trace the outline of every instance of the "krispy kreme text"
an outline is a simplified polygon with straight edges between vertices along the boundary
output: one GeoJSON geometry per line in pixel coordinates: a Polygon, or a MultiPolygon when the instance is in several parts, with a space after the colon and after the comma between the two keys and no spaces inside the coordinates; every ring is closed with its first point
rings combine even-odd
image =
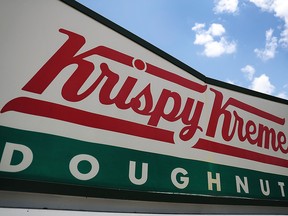
{"type": "Polygon", "coordinates": [[[269,151],[286,156],[288,152],[288,146],[284,128],[285,120],[284,116],[277,116],[258,108],[231,97],[224,99],[223,93],[216,89],[187,79],[102,45],[81,53],[78,52],[86,42],[83,36],[61,28],[60,33],[67,35],[68,39],[58,50],[25,85],[21,90],[41,95],[53,83],[66,67],[73,64],[77,66],[75,70],[63,85],[61,95],[64,100],[74,103],[83,101],[89,97],[97,90],[98,99],[94,101],[102,106],[116,106],[119,110],[128,110],[135,115],[146,116],[148,120],[146,124],[108,116],[93,112],[61,104],[29,97],[19,97],[10,101],[2,108],[1,112],[14,111],[61,120],[81,125],[162,141],[173,144],[178,144],[176,140],[191,143],[191,147],[279,166],[288,167],[288,161],[282,158],[269,155],[269,151]],[[107,62],[103,62],[98,65],[86,59],[91,56],[95,57],[100,56],[144,72],[159,79],[179,85],[191,91],[191,96],[183,96],[172,88],[164,88],[155,95],[155,87],[152,82],[147,84],[137,93],[134,89],[142,79],[128,75],[116,94],[112,94],[121,77],[121,72],[112,69],[107,62]],[[214,97],[213,105],[210,109],[208,121],[205,125],[201,125],[201,118],[206,105],[205,100],[194,99],[192,95],[203,95],[211,93],[214,97]],[[171,130],[160,126],[160,121],[171,124],[179,121],[182,125],[180,129],[171,130]],[[91,85],[80,91],[87,80],[94,72],[98,76],[91,85]],[[220,131],[222,143],[217,142],[212,139],[218,136],[216,131],[220,131]],[[246,144],[256,146],[259,151],[250,151],[246,144]],[[245,118],[243,113],[251,115],[260,121],[245,118]],[[237,141],[239,146],[228,145],[229,141],[237,141]]]}

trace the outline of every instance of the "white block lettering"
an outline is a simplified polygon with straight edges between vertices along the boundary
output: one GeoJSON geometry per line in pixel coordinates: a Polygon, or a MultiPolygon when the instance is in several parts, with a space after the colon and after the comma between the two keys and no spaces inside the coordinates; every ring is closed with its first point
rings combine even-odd
{"type": "Polygon", "coordinates": [[[280,188],[282,197],[285,197],[284,186],[286,185],[282,182],[278,182],[278,184],[280,188]]]}
{"type": "Polygon", "coordinates": [[[241,188],[242,188],[244,192],[249,194],[248,180],[247,177],[244,177],[244,184],[243,182],[239,176],[235,176],[236,180],[236,184],[237,192],[240,193],[241,193],[241,188]]]}
{"type": "Polygon", "coordinates": [[[29,167],[33,160],[33,154],[31,150],[31,149],[26,146],[19,144],[17,144],[6,142],[6,144],[3,151],[2,158],[0,164],[0,171],[11,172],[19,172],[24,170],[29,167]],[[22,161],[17,164],[11,164],[13,155],[15,151],[21,152],[23,156],[23,157],[22,161]]]}
{"type": "Polygon", "coordinates": [[[136,171],[136,162],[134,161],[130,161],[129,166],[129,178],[132,183],[136,185],[142,185],[147,181],[148,177],[148,163],[142,163],[142,173],[141,177],[137,179],[135,175],[136,171]]]}
{"type": "Polygon", "coordinates": [[[265,181],[266,185],[266,191],[263,184],[263,180],[261,178],[260,181],[261,190],[263,194],[263,195],[268,196],[270,194],[270,190],[269,181],[267,180],[265,181]]]}
{"type": "Polygon", "coordinates": [[[180,189],[182,189],[186,188],[189,183],[189,177],[185,177],[181,176],[180,178],[180,182],[177,181],[177,178],[176,178],[179,173],[185,176],[186,175],[189,173],[184,169],[182,168],[176,168],[172,171],[171,176],[171,180],[174,185],[175,186],[180,189]]]}
{"type": "Polygon", "coordinates": [[[80,180],[89,180],[96,176],[97,175],[100,168],[99,164],[96,158],[90,155],[84,154],[80,154],[73,157],[70,162],[69,167],[71,174],[76,178],[80,180]],[[81,173],[78,168],[78,164],[82,161],[88,161],[91,165],[91,170],[87,173],[81,173]]]}
{"type": "Polygon", "coordinates": [[[207,172],[208,180],[208,190],[213,190],[213,184],[216,184],[216,187],[217,191],[221,191],[220,173],[219,175],[219,173],[216,173],[216,178],[214,179],[212,178],[212,174],[211,172],[207,172]]]}

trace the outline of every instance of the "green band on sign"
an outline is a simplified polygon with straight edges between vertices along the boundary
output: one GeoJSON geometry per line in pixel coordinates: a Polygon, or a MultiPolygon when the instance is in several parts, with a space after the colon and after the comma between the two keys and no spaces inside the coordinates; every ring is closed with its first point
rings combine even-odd
{"type": "Polygon", "coordinates": [[[0,169],[0,178],[21,179],[42,182],[58,183],[96,188],[109,188],[111,189],[161,193],[224,197],[247,198],[254,199],[287,201],[288,191],[287,192],[288,181],[287,177],[278,175],[221,165],[174,157],[100,144],[81,141],[48,134],[26,131],[4,127],[0,127],[1,140],[0,141],[0,154],[1,158],[0,169]]]}

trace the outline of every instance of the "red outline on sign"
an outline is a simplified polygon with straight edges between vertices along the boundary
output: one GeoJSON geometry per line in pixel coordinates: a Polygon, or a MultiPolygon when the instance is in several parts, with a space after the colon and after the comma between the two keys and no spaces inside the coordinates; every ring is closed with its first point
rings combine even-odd
{"type": "Polygon", "coordinates": [[[10,101],[2,108],[1,113],[9,111],[15,111],[28,114],[56,119],[77,124],[100,129],[117,132],[150,139],[157,140],[173,144],[174,143],[173,138],[174,133],[170,131],[163,129],[141,124],[136,123],[125,120],[115,118],[77,109],[59,104],[49,102],[31,98],[23,97],[19,97],[10,101]]]}
{"type": "Polygon", "coordinates": [[[199,139],[197,143],[192,147],[194,148],[203,150],[216,153],[232,156],[236,157],[250,160],[264,163],[288,168],[288,160],[283,159],[272,156],[267,155],[255,152],[240,148],[223,144],[216,142],[208,140],[203,139],[199,139]]]}

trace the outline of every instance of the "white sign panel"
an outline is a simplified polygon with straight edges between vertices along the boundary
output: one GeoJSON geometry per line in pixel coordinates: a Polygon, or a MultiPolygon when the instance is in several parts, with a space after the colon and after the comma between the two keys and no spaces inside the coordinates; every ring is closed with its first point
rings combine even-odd
{"type": "MultiPolygon", "coordinates": [[[[1,135],[0,139],[1,149],[0,177],[4,187],[10,188],[9,182],[34,181],[42,183],[37,190],[43,192],[46,183],[60,185],[91,188],[91,196],[98,196],[97,190],[110,190],[122,193],[148,194],[149,199],[154,199],[153,194],[171,195],[182,200],[194,202],[196,198],[205,203],[210,198],[224,198],[231,203],[250,199],[259,204],[287,205],[288,189],[288,155],[287,131],[288,101],[267,96],[207,78],[173,58],[105,19],[74,2],[70,3],[56,1],[5,1],[0,8],[1,19],[0,110],[1,135]]],[[[130,199],[139,199],[137,195],[129,195],[130,199]]],[[[80,194],[88,195],[87,191],[80,194]]],[[[19,190],[26,190],[19,186],[19,190]]]]}

